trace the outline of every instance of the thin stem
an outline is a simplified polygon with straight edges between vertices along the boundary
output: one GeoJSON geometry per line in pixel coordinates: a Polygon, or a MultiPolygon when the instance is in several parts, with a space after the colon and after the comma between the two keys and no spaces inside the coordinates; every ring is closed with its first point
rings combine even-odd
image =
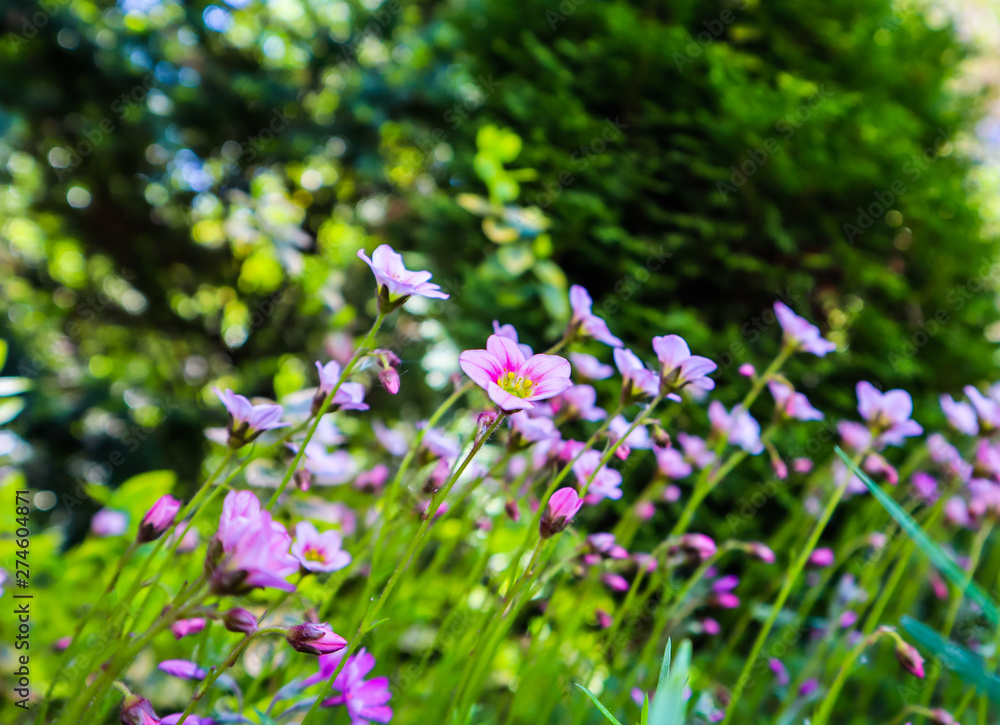
{"type": "Polygon", "coordinates": [[[299,446],[295,456],[287,469],[282,481],[269,500],[266,509],[271,510],[284,491],[296,471],[309,443],[314,435],[320,421],[332,405],[336,394],[347,379],[357,364],[370,350],[371,345],[388,313],[379,312],[368,334],[349,362],[344,368],[337,382],[331,391],[326,397],[316,414],[305,438],[299,446]]]}

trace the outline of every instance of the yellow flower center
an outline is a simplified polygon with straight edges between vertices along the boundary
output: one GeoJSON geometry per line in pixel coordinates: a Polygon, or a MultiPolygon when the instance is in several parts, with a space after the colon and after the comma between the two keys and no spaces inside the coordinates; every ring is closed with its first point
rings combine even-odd
{"type": "Polygon", "coordinates": [[[517,376],[515,372],[509,371],[506,375],[500,374],[495,383],[505,391],[517,397],[522,398],[529,396],[534,385],[534,381],[526,378],[517,376]]]}
{"type": "Polygon", "coordinates": [[[317,562],[324,562],[325,559],[321,551],[311,547],[304,550],[304,556],[306,560],[317,562]]]}

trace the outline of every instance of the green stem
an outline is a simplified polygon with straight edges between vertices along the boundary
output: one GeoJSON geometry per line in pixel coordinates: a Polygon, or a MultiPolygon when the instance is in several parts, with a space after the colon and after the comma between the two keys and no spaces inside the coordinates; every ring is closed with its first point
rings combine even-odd
{"type": "Polygon", "coordinates": [[[729,703],[723,725],[728,725],[734,714],[743,690],[749,680],[750,672],[774,624],[794,586],[795,582],[808,560],[820,538],[836,507],[843,496],[852,477],[847,476],[842,484],[837,486],[815,526],[805,546],[794,562],[774,603],[770,614],[754,643],[750,653],[741,672],[729,703]]]}
{"type": "Polygon", "coordinates": [[[335,396],[341,386],[347,379],[359,361],[370,351],[370,347],[374,340],[388,313],[379,312],[369,332],[358,349],[344,368],[337,382],[331,391],[326,397],[315,416],[305,438],[299,446],[295,456],[287,469],[282,481],[268,502],[266,509],[271,510],[284,491],[296,471],[309,443],[314,435],[320,421],[332,405],[335,396]]]}

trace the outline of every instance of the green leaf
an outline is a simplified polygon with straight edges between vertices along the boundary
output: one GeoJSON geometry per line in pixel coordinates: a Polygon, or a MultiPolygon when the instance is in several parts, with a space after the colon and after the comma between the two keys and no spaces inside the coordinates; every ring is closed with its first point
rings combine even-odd
{"type": "Polygon", "coordinates": [[[956,673],[963,682],[976,688],[995,703],[1000,703],[1000,677],[988,671],[985,661],[974,653],[958,644],[946,639],[933,629],[908,616],[904,615],[900,620],[904,629],[948,669],[956,673]]]}
{"type": "Polygon", "coordinates": [[[2,377],[0,380],[0,397],[10,396],[22,393],[30,389],[32,384],[31,379],[20,377],[2,377]]]}
{"type": "Polygon", "coordinates": [[[984,614],[994,626],[998,624],[998,612],[996,604],[948,554],[922,530],[920,526],[885,492],[868,477],[839,447],[834,447],[837,453],[849,468],[866,486],[872,494],[890,514],[924,554],[928,557],[938,570],[958,588],[960,593],[967,595],[981,607],[984,614]]]}
{"type": "Polygon", "coordinates": [[[6,424],[14,419],[21,413],[25,406],[24,400],[19,398],[14,398],[0,402],[0,425],[6,424]]]}
{"type": "Polygon", "coordinates": [[[598,699],[598,698],[585,687],[578,683],[574,683],[579,688],[592,700],[607,720],[617,725],[621,725],[620,721],[617,720],[598,699]]]}
{"type": "Polygon", "coordinates": [[[0,371],[4,366],[7,358],[8,352],[8,344],[6,340],[0,338],[0,371]]]}
{"type": "Polygon", "coordinates": [[[653,700],[648,725],[684,725],[687,704],[684,694],[684,690],[689,680],[689,670],[692,653],[691,642],[685,640],[678,649],[677,657],[671,661],[670,644],[669,640],[665,652],[656,693],[653,700]]]}
{"type": "Polygon", "coordinates": [[[644,700],[642,708],[641,716],[640,725],[648,725],[649,709],[649,700],[648,693],[644,693],[644,700]]]}

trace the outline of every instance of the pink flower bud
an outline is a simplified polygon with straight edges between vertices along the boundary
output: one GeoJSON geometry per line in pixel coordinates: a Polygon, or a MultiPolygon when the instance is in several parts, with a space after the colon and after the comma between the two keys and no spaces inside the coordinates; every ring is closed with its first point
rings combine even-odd
{"type": "Polygon", "coordinates": [[[959,725],[959,722],[948,712],[940,708],[936,708],[929,711],[927,714],[931,722],[937,725],[959,725]]]}
{"type": "Polygon", "coordinates": [[[309,654],[324,655],[339,651],[345,648],[347,644],[346,639],[333,632],[329,625],[325,623],[321,624],[309,622],[291,627],[286,634],[286,640],[297,651],[309,654]]]}
{"type": "Polygon", "coordinates": [[[776,681],[778,684],[783,686],[789,684],[790,678],[786,668],[782,662],[779,659],[773,658],[768,661],[769,668],[775,673],[776,681]]]}
{"type": "Polygon", "coordinates": [[[647,521],[652,518],[655,513],[655,507],[653,503],[648,501],[639,503],[636,507],[636,513],[640,520],[647,521]]]}
{"type": "Polygon", "coordinates": [[[564,487],[553,493],[548,502],[547,508],[543,513],[539,525],[540,535],[544,538],[548,538],[564,530],[582,506],[583,502],[579,497],[575,489],[568,487],[564,487]]]}
{"type": "Polygon", "coordinates": [[[628,581],[618,574],[611,573],[607,573],[602,576],[602,580],[611,590],[621,592],[628,591],[629,587],[628,581]]]}
{"type": "Polygon", "coordinates": [[[226,612],[222,620],[225,627],[228,631],[249,634],[254,632],[258,629],[257,618],[250,612],[243,608],[232,608],[226,612]]]}
{"type": "Polygon", "coordinates": [[[776,559],[774,552],[769,547],[762,543],[758,542],[751,542],[748,546],[748,553],[753,556],[768,564],[773,564],[776,559]]]}
{"type": "Polygon", "coordinates": [[[709,601],[712,605],[727,609],[732,609],[738,607],[740,603],[739,597],[730,592],[721,592],[711,597],[709,601]]]}
{"type": "Polygon", "coordinates": [[[754,366],[750,363],[743,363],[738,369],[738,373],[742,376],[750,378],[754,376],[756,371],[754,366]]]}
{"type": "Polygon", "coordinates": [[[811,678],[802,683],[799,689],[799,695],[802,697],[806,697],[810,695],[818,689],[819,689],[819,684],[818,680],[811,678]]]}
{"type": "Polygon", "coordinates": [[[702,629],[705,634],[712,635],[716,635],[721,632],[721,628],[718,622],[712,618],[706,618],[701,623],[702,629]]]}
{"type": "Polygon", "coordinates": [[[515,522],[519,521],[520,517],[520,512],[516,500],[512,499],[508,499],[505,504],[505,512],[510,519],[515,522]]]}
{"type": "Polygon", "coordinates": [[[907,671],[921,679],[925,677],[924,666],[924,660],[916,648],[900,639],[898,639],[896,644],[895,653],[896,658],[907,671]]]}
{"type": "Polygon", "coordinates": [[[150,703],[147,699],[135,695],[131,695],[123,700],[120,716],[120,722],[124,725],[157,725],[160,721],[157,717],[150,703]]]}
{"type": "Polygon", "coordinates": [[[603,629],[607,629],[613,624],[613,619],[610,614],[605,611],[601,609],[597,609],[596,614],[599,626],[603,629]]]}
{"type": "Polygon", "coordinates": [[[176,639],[179,640],[186,636],[200,632],[206,627],[206,621],[204,618],[192,618],[175,621],[171,626],[171,630],[176,639]]]}
{"type": "Polygon", "coordinates": [[[809,565],[819,568],[822,568],[830,566],[835,562],[835,557],[833,551],[828,548],[818,548],[811,553],[808,560],[809,565]]]}
{"type": "Polygon", "coordinates": [[[181,507],[181,502],[169,495],[164,495],[157,500],[145,515],[140,524],[137,536],[138,543],[146,543],[158,539],[173,523],[175,518],[181,507]]]}
{"type": "Polygon", "coordinates": [[[813,467],[813,462],[810,458],[803,457],[793,459],[792,466],[793,470],[797,473],[804,474],[809,473],[813,467]]]}
{"type": "Polygon", "coordinates": [[[775,475],[780,480],[785,480],[788,476],[788,468],[784,461],[779,458],[774,458],[771,462],[775,475]]]}
{"type": "Polygon", "coordinates": [[[704,560],[716,554],[717,548],[713,540],[704,534],[696,533],[682,535],[678,541],[680,548],[687,552],[695,555],[704,560]]]}
{"type": "Polygon", "coordinates": [[[394,367],[381,370],[378,374],[378,378],[380,383],[387,392],[394,395],[399,392],[401,383],[398,371],[394,367]]]}
{"type": "Polygon", "coordinates": [[[177,660],[165,660],[158,665],[158,669],[164,672],[180,679],[195,680],[200,680],[204,678],[206,674],[205,670],[199,667],[193,662],[186,660],[175,659],[177,660]]]}
{"type": "Polygon", "coordinates": [[[859,618],[857,613],[852,610],[847,610],[840,616],[839,624],[841,628],[848,628],[854,625],[859,618]]]}
{"type": "Polygon", "coordinates": [[[679,500],[682,494],[680,487],[674,484],[670,484],[665,488],[663,495],[663,500],[669,503],[673,503],[679,500]]]}

